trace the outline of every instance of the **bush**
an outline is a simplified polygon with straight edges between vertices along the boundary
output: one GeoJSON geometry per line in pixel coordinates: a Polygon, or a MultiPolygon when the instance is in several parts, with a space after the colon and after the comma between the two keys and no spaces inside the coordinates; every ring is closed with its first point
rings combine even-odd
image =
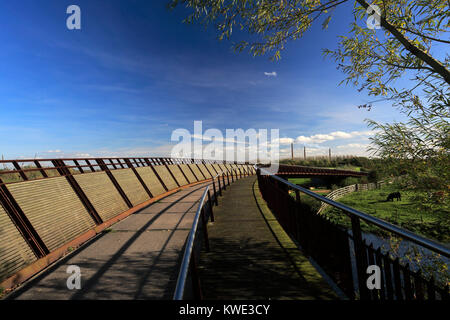
{"type": "Polygon", "coordinates": [[[359,183],[359,179],[354,177],[348,177],[344,179],[340,182],[340,186],[343,187],[359,183]]]}
{"type": "Polygon", "coordinates": [[[378,171],[374,170],[370,170],[368,175],[367,177],[369,182],[377,182],[379,180],[379,176],[378,171]]]}
{"type": "Polygon", "coordinates": [[[368,177],[364,176],[362,178],[361,176],[360,183],[365,184],[367,184],[369,182],[368,177]]]}

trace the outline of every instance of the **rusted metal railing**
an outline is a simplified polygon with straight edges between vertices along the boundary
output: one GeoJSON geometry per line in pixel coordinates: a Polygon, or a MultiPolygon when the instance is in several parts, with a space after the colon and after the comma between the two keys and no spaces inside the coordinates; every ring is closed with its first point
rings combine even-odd
{"type": "Polygon", "coordinates": [[[449,285],[439,286],[435,280],[435,275],[425,277],[420,265],[414,268],[408,263],[401,263],[399,257],[394,258],[393,252],[389,250],[382,251],[381,246],[375,248],[373,244],[369,244],[362,231],[361,226],[362,221],[383,231],[405,240],[414,246],[427,249],[434,255],[439,255],[448,259],[450,255],[450,249],[443,245],[369,215],[317,194],[277,176],[263,168],[257,168],[258,181],[262,196],[282,226],[292,239],[298,243],[307,255],[311,256],[334,281],[343,292],[351,299],[374,300],[436,299],[449,300],[449,285]],[[306,195],[340,210],[350,219],[351,227],[347,229],[314,212],[308,205],[301,201],[300,193],[306,195]],[[381,273],[381,289],[369,289],[367,285],[367,269],[369,265],[378,266],[381,273]],[[294,190],[296,194],[296,199],[289,195],[289,190],[294,190]]]}

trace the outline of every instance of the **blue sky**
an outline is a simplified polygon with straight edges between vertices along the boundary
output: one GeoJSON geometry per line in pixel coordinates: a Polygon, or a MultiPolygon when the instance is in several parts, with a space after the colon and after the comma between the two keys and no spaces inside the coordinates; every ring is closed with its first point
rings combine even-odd
{"type": "MultiPolygon", "coordinates": [[[[305,145],[315,154],[325,154],[330,146],[334,153],[364,154],[369,134],[364,118],[385,122],[402,119],[401,114],[388,103],[377,103],[372,111],[359,110],[356,106],[374,99],[350,86],[337,86],[344,77],[333,61],[322,56],[322,48],[336,48],[337,35],[346,34],[351,18],[351,6],[345,5],[337,10],[327,31],[320,30],[320,22],[300,40],[289,43],[280,61],[272,62],[268,56],[254,57],[247,53],[236,53],[231,50],[232,41],[217,41],[214,30],[181,23],[187,12],[182,7],[170,12],[165,7],[166,1],[122,0],[26,1],[21,0],[0,2],[0,109],[0,132],[3,138],[0,143],[0,152],[8,159],[23,157],[96,156],[150,156],[167,155],[171,146],[171,132],[179,127],[193,131],[193,120],[202,120],[204,129],[217,128],[223,131],[227,128],[279,129],[284,142],[295,141],[299,151],[305,145]],[[81,7],[81,30],[67,30],[66,25],[66,9],[71,3],[81,7]]],[[[239,33],[234,40],[246,36],[239,33]]]]}

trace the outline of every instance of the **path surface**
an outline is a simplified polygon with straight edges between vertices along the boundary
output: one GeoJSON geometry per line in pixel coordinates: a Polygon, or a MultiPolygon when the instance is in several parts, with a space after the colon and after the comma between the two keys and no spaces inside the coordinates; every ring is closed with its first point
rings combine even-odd
{"type": "Polygon", "coordinates": [[[321,276],[301,253],[279,225],[261,198],[255,176],[239,180],[229,187],[219,199],[219,206],[214,208],[215,221],[208,226],[210,246],[210,253],[202,252],[200,260],[199,272],[204,298],[214,300],[225,299],[337,299],[337,297],[321,276]]]}
{"type": "Polygon", "coordinates": [[[182,250],[191,227],[199,199],[207,183],[189,187],[156,202],[112,226],[108,230],[49,269],[41,275],[32,280],[10,297],[18,299],[168,299],[172,299],[182,254],[182,250]],[[68,265],[78,265],[81,269],[81,290],[68,290],[66,283],[69,276],[66,272],[68,265]]]}

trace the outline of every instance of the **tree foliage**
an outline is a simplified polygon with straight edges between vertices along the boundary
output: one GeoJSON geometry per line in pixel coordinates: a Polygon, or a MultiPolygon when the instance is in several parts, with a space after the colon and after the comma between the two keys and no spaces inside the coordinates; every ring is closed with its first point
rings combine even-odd
{"type": "MultiPolygon", "coordinates": [[[[336,49],[325,49],[324,54],[334,59],[345,75],[343,82],[357,87],[359,91],[365,91],[378,100],[358,107],[370,109],[373,103],[383,100],[388,100],[409,118],[406,123],[381,124],[368,120],[369,125],[378,132],[372,140],[372,150],[386,159],[396,159],[393,170],[399,170],[410,177],[410,186],[448,191],[449,136],[450,82],[450,58],[448,53],[450,25],[450,0],[373,0],[370,5],[366,0],[354,0],[352,13],[354,19],[347,34],[340,36],[336,49]],[[366,22],[373,9],[372,4],[380,8],[378,19],[381,29],[370,29],[366,22]],[[406,87],[397,80],[409,78],[410,87],[406,87]]],[[[234,47],[239,51],[247,49],[254,55],[271,54],[272,59],[279,59],[288,42],[299,39],[318,20],[325,30],[332,19],[335,7],[351,1],[343,0],[171,0],[169,6],[173,8],[181,4],[189,8],[191,13],[185,22],[200,21],[205,24],[215,24],[219,39],[230,38],[234,29],[238,28],[250,34],[250,40],[239,41],[234,47]]]]}

